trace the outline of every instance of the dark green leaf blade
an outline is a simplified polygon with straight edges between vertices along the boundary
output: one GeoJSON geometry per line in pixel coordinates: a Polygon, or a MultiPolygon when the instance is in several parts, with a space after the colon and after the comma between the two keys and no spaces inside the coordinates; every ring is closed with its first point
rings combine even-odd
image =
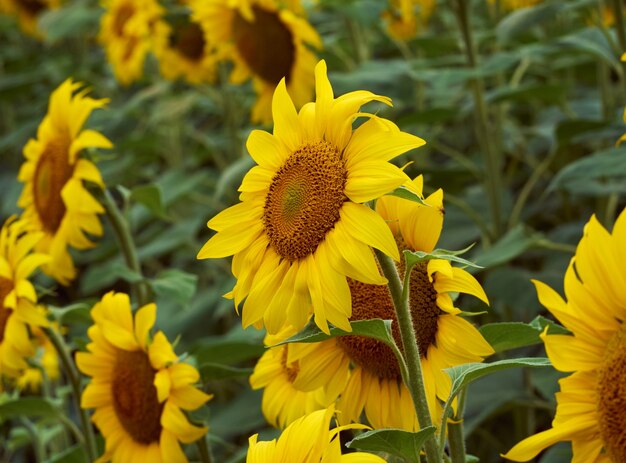
{"type": "Polygon", "coordinates": [[[436,429],[433,425],[422,429],[415,433],[406,431],[399,429],[387,429],[368,431],[358,436],[346,444],[348,448],[377,452],[385,452],[401,458],[406,461],[412,463],[420,463],[419,453],[427,438],[434,434],[436,429]]]}

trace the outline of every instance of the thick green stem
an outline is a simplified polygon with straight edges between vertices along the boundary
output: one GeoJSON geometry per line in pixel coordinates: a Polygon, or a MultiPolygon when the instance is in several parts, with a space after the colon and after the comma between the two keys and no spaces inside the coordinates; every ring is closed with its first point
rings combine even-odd
{"type": "Polygon", "coordinates": [[[105,209],[107,215],[116,235],[121,250],[128,268],[142,278],[132,285],[139,308],[140,307],[150,302],[148,287],[143,279],[141,267],[129,226],[127,221],[117,206],[109,191],[106,190],[99,196],[105,209]]]}
{"type": "Polygon", "coordinates": [[[199,451],[201,461],[204,463],[213,463],[214,460],[212,454],[210,447],[207,441],[207,436],[205,435],[200,438],[196,443],[199,451]]]}
{"type": "MultiPolygon", "coordinates": [[[[502,193],[501,180],[501,171],[499,154],[495,148],[500,144],[491,141],[490,127],[484,93],[484,85],[480,78],[476,77],[471,80],[471,84],[477,120],[476,125],[477,134],[480,144],[486,171],[484,178],[485,188],[490,204],[494,235],[496,238],[502,234],[501,210],[500,198],[502,193]]],[[[468,65],[472,69],[477,69],[477,54],[469,19],[468,4],[467,0],[456,0],[457,6],[456,10],[458,23],[462,34],[468,65]]]]}
{"type": "Polygon", "coordinates": [[[460,394],[457,412],[453,419],[453,420],[448,421],[447,427],[448,431],[448,438],[451,460],[452,463],[465,463],[466,459],[466,455],[464,435],[463,422],[462,417],[463,417],[465,397],[466,392],[465,389],[460,394]]]}
{"type": "MultiPolygon", "coordinates": [[[[433,425],[428,406],[421,366],[418,346],[412,320],[408,298],[408,293],[410,274],[411,269],[407,267],[405,271],[404,286],[400,280],[396,266],[392,259],[377,249],[376,254],[384,275],[388,280],[388,285],[394,305],[402,342],[403,350],[408,372],[408,381],[407,386],[412,398],[421,429],[433,425]]],[[[426,458],[428,463],[437,463],[441,461],[435,436],[431,435],[425,443],[426,458]]]]}
{"type": "Polygon", "coordinates": [[[73,395],[80,419],[84,437],[85,448],[90,462],[97,458],[97,453],[94,434],[87,411],[80,406],[82,391],[80,381],[80,375],[62,338],[56,330],[49,328],[42,328],[53,345],[58,354],[64,370],[69,380],[73,395]]]}

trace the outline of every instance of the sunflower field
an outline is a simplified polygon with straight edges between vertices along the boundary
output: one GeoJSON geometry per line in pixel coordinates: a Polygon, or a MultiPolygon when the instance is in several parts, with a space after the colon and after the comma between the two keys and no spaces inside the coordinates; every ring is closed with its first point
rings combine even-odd
{"type": "Polygon", "coordinates": [[[0,0],[0,462],[77,463],[365,463],[626,462],[626,147],[626,1],[615,0],[0,0]]]}

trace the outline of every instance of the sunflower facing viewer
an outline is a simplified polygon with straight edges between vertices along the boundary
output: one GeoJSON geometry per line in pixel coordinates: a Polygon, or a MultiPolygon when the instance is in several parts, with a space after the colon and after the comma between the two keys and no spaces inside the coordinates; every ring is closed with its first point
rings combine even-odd
{"type": "Polygon", "coordinates": [[[179,361],[165,335],[160,331],[151,337],[150,331],[156,319],[156,306],[152,304],[142,306],[133,317],[128,294],[109,292],[94,307],[91,313],[95,323],[87,331],[92,342],[87,346],[88,352],[81,352],[76,355],[77,366],[83,373],[92,377],[92,381],[82,393],[81,408],[96,408],[92,419],[106,440],[106,450],[100,461],[111,460],[122,463],[143,462],[158,463],[171,463],[188,462],[180,446],[180,442],[190,443],[200,438],[207,432],[207,428],[194,426],[187,419],[181,410],[195,410],[212,398],[192,385],[199,381],[199,373],[193,366],[179,361]]]}
{"type": "Polygon", "coordinates": [[[351,302],[347,276],[369,284],[385,284],[386,280],[380,275],[371,246],[398,260],[399,255],[392,233],[383,219],[363,203],[377,198],[401,185],[408,179],[402,171],[388,161],[409,150],[425,144],[420,138],[400,131],[393,123],[370,114],[359,113],[360,107],[371,100],[390,104],[390,99],[365,91],[357,91],[335,98],[326,74],[326,64],[322,60],[316,67],[317,102],[306,104],[297,114],[283,78],[276,89],[273,100],[274,128],[273,134],[258,130],[252,131],[247,142],[248,152],[258,164],[247,173],[239,189],[241,202],[221,212],[208,222],[208,226],[218,232],[199,251],[198,258],[219,258],[233,255],[232,270],[238,281],[230,294],[237,306],[245,299],[242,316],[244,326],[265,326],[270,334],[276,334],[287,324],[297,331],[304,327],[312,313],[320,330],[329,333],[328,322],[350,331],[351,302]],[[356,117],[369,117],[367,121],[354,131],[351,125],[356,117]]]}
{"type": "Polygon", "coordinates": [[[626,259],[626,209],[618,217],[611,235],[593,215],[585,227],[583,236],[564,276],[565,301],[558,293],[542,282],[534,281],[540,301],[573,335],[542,334],[548,356],[557,370],[573,374],[560,380],[560,392],[556,393],[557,409],[552,428],[529,437],[513,447],[504,457],[514,461],[529,461],[546,448],[562,441],[572,441],[573,462],[595,463],[606,462],[620,463],[626,461],[626,422],[624,413],[626,381],[626,271],[623,264],[626,259]]]}
{"type": "Polygon", "coordinates": [[[36,139],[29,139],[23,150],[26,159],[19,172],[18,179],[25,183],[17,205],[25,209],[22,217],[28,224],[29,229],[43,233],[43,238],[37,243],[36,251],[51,255],[51,260],[42,270],[66,286],[75,277],[76,271],[67,246],[86,250],[94,245],[85,233],[95,236],[102,236],[102,227],[97,215],[105,211],[86,189],[83,182],[87,181],[104,186],[99,172],[94,163],[80,156],[84,148],[112,148],[111,142],[96,130],[81,129],[92,111],[105,105],[108,100],[87,98],[85,90],[78,91],[83,85],[68,79],[51,94],[48,112],[38,128],[36,139]]]}

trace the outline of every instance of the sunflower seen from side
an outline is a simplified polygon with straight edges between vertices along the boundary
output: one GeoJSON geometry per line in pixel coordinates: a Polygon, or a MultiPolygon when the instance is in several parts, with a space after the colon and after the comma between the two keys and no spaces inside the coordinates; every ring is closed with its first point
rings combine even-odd
{"type": "Polygon", "coordinates": [[[36,249],[51,256],[51,261],[43,266],[43,271],[65,286],[75,278],[76,270],[67,246],[81,250],[90,248],[95,245],[87,235],[101,236],[103,231],[98,215],[104,213],[104,209],[87,190],[84,182],[88,181],[100,187],[105,187],[96,165],[80,154],[85,148],[112,148],[111,142],[99,132],[82,128],[92,111],[105,105],[107,100],[89,98],[84,90],[80,90],[82,85],[68,79],[51,94],[48,112],[39,126],[36,138],[28,141],[23,151],[26,160],[20,169],[18,179],[25,184],[17,204],[25,210],[22,217],[30,230],[43,233],[43,238],[39,240],[36,249]]]}
{"type": "Polygon", "coordinates": [[[388,34],[396,40],[407,41],[413,38],[427,26],[429,20],[432,15],[436,5],[436,0],[391,0],[388,9],[383,12],[382,17],[385,23],[388,34]]]}
{"type": "Polygon", "coordinates": [[[30,338],[29,327],[49,326],[46,316],[37,306],[37,294],[29,278],[32,273],[50,260],[49,256],[34,252],[33,249],[39,240],[43,237],[42,233],[25,234],[27,223],[10,218],[4,224],[0,230],[0,375],[15,379],[19,378],[29,367],[25,360],[36,352],[30,338]]]}
{"type": "Polygon", "coordinates": [[[551,428],[529,437],[516,445],[503,456],[512,461],[528,461],[550,446],[563,441],[572,441],[574,463],[622,462],[626,460],[626,363],[626,270],[623,264],[626,258],[626,210],[619,215],[611,234],[602,226],[594,215],[586,225],[582,238],[564,276],[565,300],[554,290],[542,282],[534,281],[540,301],[571,334],[559,335],[544,332],[542,336],[548,356],[556,370],[572,374],[560,380],[560,392],[556,392],[557,410],[551,428]]]}
{"type": "Polygon", "coordinates": [[[179,361],[164,333],[159,331],[152,337],[150,333],[156,319],[156,304],[144,305],[133,317],[128,294],[109,292],[93,308],[91,312],[94,323],[87,332],[91,341],[87,347],[88,352],[80,352],[75,356],[79,370],[92,378],[81,397],[81,407],[85,409],[95,408],[92,420],[105,438],[106,444],[105,452],[99,461],[116,461],[123,463],[142,461],[158,463],[188,462],[180,443],[190,443],[202,437],[207,431],[207,427],[199,427],[190,423],[183,412],[197,409],[212,397],[193,386],[199,381],[199,373],[193,366],[179,361]]]}
{"type": "Polygon", "coordinates": [[[39,17],[47,11],[57,9],[61,4],[60,0],[0,0],[0,13],[4,13],[16,17],[23,32],[33,37],[41,39],[42,33],[37,24],[39,17]]]}
{"type": "Polygon", "coordinates": [[[104,0],[103,6],[106,10],[101,19],[100,30],[98,39],[105,48],[107,59],[111,66],[115,77],[122,85],[128,85],[137,80],[143,75],[144,65],[146,57],[153,45],[154,27],[156,23],[165,11],[156,0],[104,0]]]}
{"type": "MultiPolygon", "coordinates": [[[[461,311],[455,307],[449,293],[464,293],[472,295],[487,303],[487,298],[480,284],[465,270],[451,266],[449,261],[432,260],[416,265],[412,270],[410,284],[409,299],[421,360],[421,364],[430,411],[434,421],[439,423],[441,411],[440,400],[445,401],[450,394],[451,380],[442,369],[465,363],[480,362],[494,351],[474,326],[459,316],[461,311]]],[[[397,361],[391,349],[379,341],[359,336],[347,336],[334,339],[334,358],[346,358],[352,366],[349,380],[337,403],[339,423],[359,422],[364,411],[370,425],[375,429],[398,428],[415,432],[420,428],[409,391],[403,383],[397,361]]],[[[395,197],[386,196],[377,200],[377,210],[388,224],[402,250],[432,252],[437,242],[443,225],[443,191],[438,190],[424,200],[430,207],[395,197]]],[[[394,320],[392,331],[397,344],[402,346],[392,298],[387,287],[368,284],[349,279],[353,311],[350,320],[361,320],[377,318],[394,320]]],[[[311,357],[300,359],[299,367],[302,374],[320,381],[330,381],[330,371],[323,359],[311,357]]],[[[422,176],[405,185],[415,193],[422,197],[422,176]]],[[[397,263],[400,274],[404,273],[403,263],[397,263]]]]}
{"type": "Polygon", "coordinates": [[[167,79],[172,80],[183,78],[193,84],[199,84],[205,82],[211,82],[215,81],[217,56],[212,45],[208,39],[209,34],[204,23],[198,21],[193,13],[196,5],[203,4],[204,0],[188,1],[191,11],[180,14],[173,14],[158,21],[155,26],[154,52],[159,62],[160,72],[167,79]]]}
{"type": "Polygon", "coordinates": [[[258,98],[252,110],[251,118],[253,122],[272,123],[272,96],[277,85],[284,77],[289,94],[298,109],[311,99],[314,86],[314,70],[317,60],[310,47],[321,48],[321,39],[315,30],[304,17],[298,15],[275,0],[209,0],[197,1],[194,9],[196,18],[205,25],[205,29],[210,36],[210,42],[216,44],[219,56],[232,62],[234,67],[229,77],[233,84],[241,84],[251,79],[258,98]]]}
{"type": "Polygon", "coordinates": [[[198,259],[233,256],[232,269],[238,283],[227,296],[233,298],[237,308],[244,299],[242,317],[243,326],[266,327],[270,334],[275,334],[289,324],[296,332],[303,328],[312,314],[321,331],[329,332],[328,322],[350,332],[351,300],[347,277],[371,284],[385,284],[386,280],[380,275],[371,246],[398,260],[399,256],[393,235],[383,219],[364,204],[398,187],[408,179],[402,170],[388,161],[425,143],[420,138],[400,131],[393,123],[370,114],[359,113],[360,106],[372,100],[390,104],[390,99],[365,91],[357,91],[335,98],[326,74],[326,64],[322,60],[316,67],[317,98],[315,103],[308,103],[297,114],[283,79],[277,88],[273,98],[274,134],[259,130],[252,131],[247,142],[248,151],[257,164],[246,174],[239,189],[241,202],[221,212],[208,222],[208,226],[218,232],[199,250],[198,259]],[[356,117],[368,117],[367,121],[353,131],[352,124],[356,117]]]}
{"type": "MultiPolygon", "coordinates": [[[[262,410],[267,421],[274,427],[284,428],[301,417],[318,410],[327,408],[334,403],[348,380],[346,359],[334,356],[333,341],[307,344],[291,343],[268,348],[258,361],[250,378],[250,383],[253,389],[263,389],[262,410]],[[301,359],[310,356],[323,359],[329,371],[330,381],[317,381],[300,373],[299,363],[301,359]]],[[[266,346],[276,345],[279,341],[288,337],[283,330],[283,334],[275,336],[267,335],[265,341],[266,346]]],[[[290,329],[290,334],[294,334],[290,329]]]]}
{"type": "MultiPolygon", "coordinates": [[[[362,452],[355,452],[342,455],[338,428],[329,430],[330,423],[335,409],[330,407],[327,409],[316,411],[295,421],[283,431],[279,438],[271,441],[258,441],[258,434],[250,437],[246,463],[386,463],[383,459],[375,455],[362,452]]],[[[365,428],[361,425],[352,425],[351,428],[365,428]]]]}

